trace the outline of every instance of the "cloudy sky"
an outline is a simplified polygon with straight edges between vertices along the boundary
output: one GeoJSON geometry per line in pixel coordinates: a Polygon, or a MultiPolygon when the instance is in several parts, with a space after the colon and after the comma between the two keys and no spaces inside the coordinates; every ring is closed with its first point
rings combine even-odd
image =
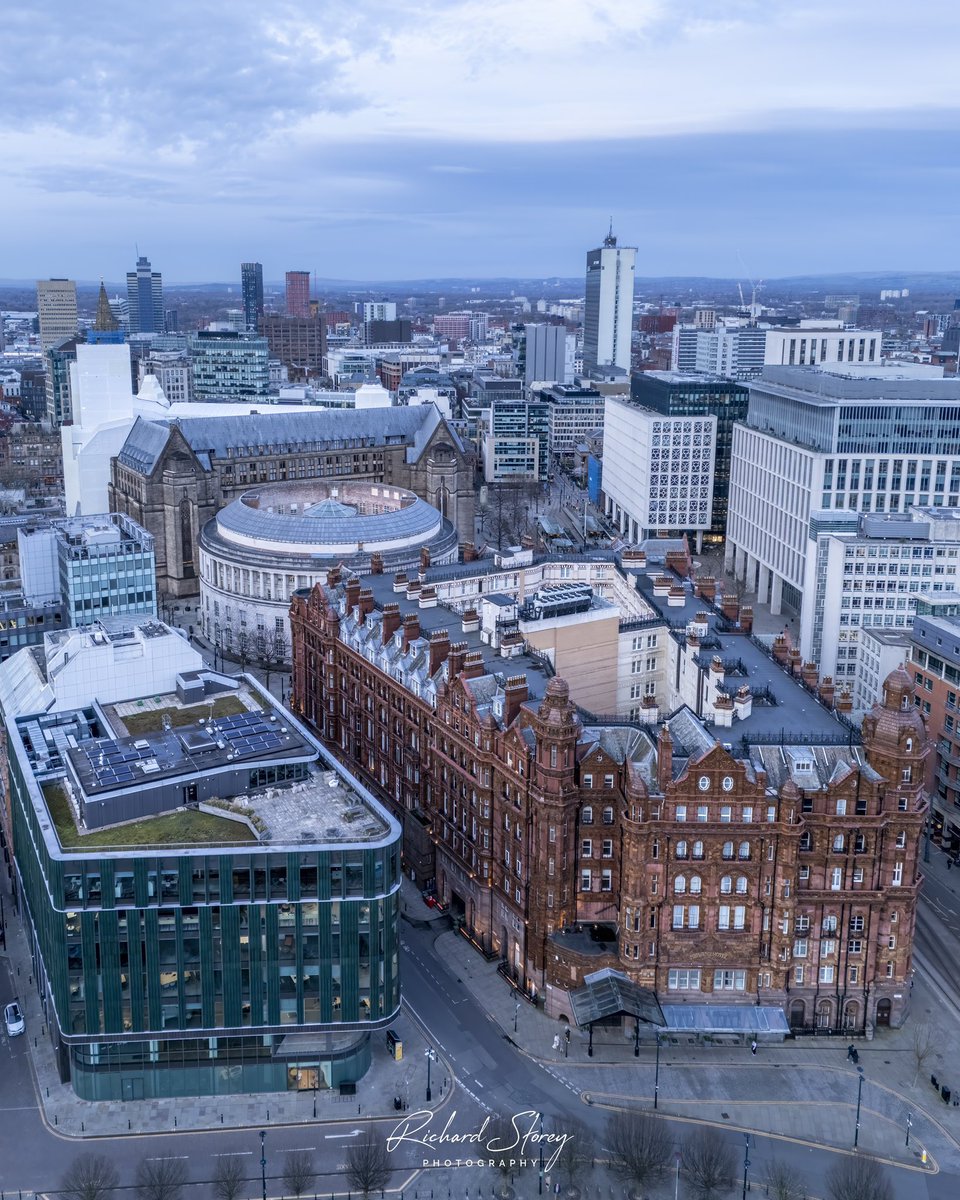
{"type": "Polygon", "coordinates": [[[960,3],[930,0],[910,10],[894,0],[349,0],[173,1],[132,6],[128,0],[46,0],[40,5],[7,6],[0,21],[0,162],[0,279],[61,275],[118,280],[133,262],[136,243],[170,281],[232,280],[244,259],[262,260],[268,280],[294,267],[345,279],[581,274],[584,250],[602,237],[611,214],[622,241],[639,247],[638,275],[685,274],[764,277],[831,270],[957,269],[960,185],[960,3]]]}

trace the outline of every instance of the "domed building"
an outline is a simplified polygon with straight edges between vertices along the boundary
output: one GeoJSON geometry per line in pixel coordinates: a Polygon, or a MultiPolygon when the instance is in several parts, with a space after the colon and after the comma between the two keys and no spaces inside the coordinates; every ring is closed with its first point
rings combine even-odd
{"type": "Polygon", "coordinates": [[[203,526],[200,538],[200,622],[203,634],[229,658],[253,661],[263,657],[276,662],[288,660],[290,643],[288,612],[292,593],[326,579],[329,569],[339,566],[356,575],[418,571],[425,549],[432,565],[457,561],[458,549],[456,527],[435,508],[410,490],[372,482],[312,483],[266,486],[243,493],[203,526]]]}

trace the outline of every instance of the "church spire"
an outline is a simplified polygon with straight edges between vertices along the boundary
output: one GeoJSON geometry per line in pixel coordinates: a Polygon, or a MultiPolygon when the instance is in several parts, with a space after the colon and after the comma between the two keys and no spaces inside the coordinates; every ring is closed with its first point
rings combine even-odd
{"type": "Polygon", "coordinates": [[[119,324],[110,306],[103,280],[101,280],[97,309],[93,329],[99,332],[112,332],[119,329],[119,324]]]}

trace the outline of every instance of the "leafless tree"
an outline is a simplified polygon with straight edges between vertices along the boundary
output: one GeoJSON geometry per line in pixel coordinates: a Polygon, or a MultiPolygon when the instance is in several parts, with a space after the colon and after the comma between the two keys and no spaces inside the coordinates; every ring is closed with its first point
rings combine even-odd
{"type": "Polygon", "coordinates": [[[183,1161],[175,1158],[148,1158],[142,1160],[137,1168],[136,1185],[140,1200],[180,1200],[187,1174],[183,1161]]]}
{"type": "Polygon", "coordinates": [[[282,1175],[285,1189],[297,1200],[308,1190],[310,1182],[314,1175],[312,1155],[308,1151],[294,1150],[286,1153],[284,1160],[282,1175]]]}
{"type": "Polygon", "coordinates": [[[265,629],[259,629],[254,642],[254,648],[260,666],[265,673],[265,686],[269,692],[270,676],[271,672],[276,670],[283,666],[287,658],[288,647],[286,635],[282,628],[278,628],[273,634],[269,634],[265,629]]]}
{"type": "Polygon", "coordinates": [[[239,1155],[231,1154],[226,1154],[218,1157],[213,1184],[213,1189],[216,1200],[238,1200],[245,1182],[243,1159],[239,1155]]]}
{"type": "Polygon", "coordinates": [[[614,1113],[609,1120],[605,1142],[610,1152],[610,1164],[615,1173],[627,1182],[642,1187],[664,1168],[671,1154],[672,1141],[665,1125],[657,1119],[639,1111],[627,1111],[614,1113]]]}
{"type": "Polygon", "coordinates": [[[914,1026],[911,1046],[916,1065],[914,1085],[916,1085],[921,1070],[935,1048],[935,1041],[931,1033],[929,1026],[924,1023],[919,1023],[914,1026]]]}
{"type": "Polygon", "coordinates": [[[805,1183],[797,1171],[784,1160],[780,1159],[773,1159],[768,1165],[765,1178],[765,1184],[770,1197],[774,1200],[800,1200],[806,1193],[805,1183]]]}
{"type": "Polygon", "coordinates": [[[61,1184],[61,1194],[68,1200],[104,1200],[118,1185],[118,1175],[114,1166],[106,1157],[89,1154],[81,1154],[72,1163],[65,1175],[61,1184]]]}
{"type": "Polygon", "coordinates": [[[372,1125],[368,1125],[361,1136],[352,1142],[348,1151],[346,1173],[348,1182],[352,1190],[360,1192],[365,1197],[374,1192],[383,1190],[390,1176],[389,1157],[385,1139],[372,1125]]]}
{"type": "Polygon", "coordinates": [[[251,656],[251,639],[245,618],[246,614],[241,613],[239,626],[236,632],[235,641],[236,654],[241,666],[241,671],[245,671],[251,656]]]}
{"type": "Polygon", "coordinates": [[[567,1135],[567,1139],[564,1143],[556,1162],[556,1171],[570,1191],[576,1191],[581,1180],[593,1169],[597,1152],[596,1141],[591,1130],[581,1120],[571,1119],[558,1124],[554,1132],[567,1135]]]}
{"type": "Polygon", "coordinates": [[[697,1131],[683,1141],[682,1156],[690,1181],[704,1200],[708,1200],[729,1184],[733,1177],[735,1168],[733,1152],[717,1131],[708,1128],[697,1131]]]}
{"type": "Polygon", "coordinates": [[[894,1194],[888,1175],[875,1159],[857,1157],[843,1157],[826,1174],[828,1200],[894,1200],[894,1194]]]}

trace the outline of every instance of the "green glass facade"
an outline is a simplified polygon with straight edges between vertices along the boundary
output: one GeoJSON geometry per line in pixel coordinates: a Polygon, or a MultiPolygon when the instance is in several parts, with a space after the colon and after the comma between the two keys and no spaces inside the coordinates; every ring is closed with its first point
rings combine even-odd
{"type": "MultiPolygon", "coordinates": [[[[398,956],[400,829],[381,809],[389,835],[371,844],[320,843],[291,847],[258,842],[198,847],[141,846],[135,850],[62,850],[39,785],[58,789],[59,783],[38,778],[20,741],[17,722],[9,721],[10,785],[15,853],[23,905],[31,920],[36,977],[48,1005],[51,1033],[60,1048],[61,1071],[85,1099],[108,1099],[282,1089],[301,1085],[305,1069],[319,1074],[319,1087],[358,1079],[369,1064],[369,1029],[388,1025],[396,1016],[400,999],[398,956]],[[296,1050],[305,1034],[329,1035],[323,1053],[296,1050]]],[[[365,804],[374,803],[352,779],[365,804]]]]}

